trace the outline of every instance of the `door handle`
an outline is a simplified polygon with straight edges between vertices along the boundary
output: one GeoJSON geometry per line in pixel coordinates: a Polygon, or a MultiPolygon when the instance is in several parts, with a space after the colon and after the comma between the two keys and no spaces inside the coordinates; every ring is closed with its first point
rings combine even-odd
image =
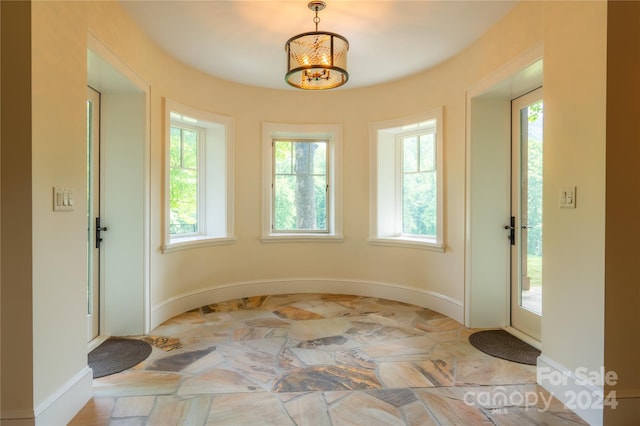
{"type": "Polygon", "coordinates": [[[109,229],[105,226],[106,227],[101,227],[100,221],[100,217],[96,217],[95,220],[95,248],[100,248],[100,244],[102,240],[101,236],[101,232],[106,231],[109,229]]]}
{"type": "Polygon", "coordinates": [[[515,217],[511,215],[510,221],[510,225],[505,225],[504,228],[505,230],[509,230],[509,237],[510,243],[511,245],[515,245],[515,217]]]}

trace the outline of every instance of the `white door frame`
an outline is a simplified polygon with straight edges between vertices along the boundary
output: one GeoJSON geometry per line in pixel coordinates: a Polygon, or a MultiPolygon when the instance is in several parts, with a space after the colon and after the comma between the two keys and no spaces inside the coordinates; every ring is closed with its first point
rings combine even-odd
{"type": "Polygon", "coordinates": [[[544,44],[539,43],[467,90],[466,144],[465,237],[465,323],[466,327],[509,328],[510,293],[508,233],[503,229],[508,223],[510,212],[510,183],[511,99],[542,85],[544,44]]]}
{"type": "Polygon", "coordinates": [[[101,191],[104,202],[101,214],[103,225],[110,229],[105,233],[101,253],[103,267],[101,297],[101,334],[105,336],[112,335],[134,335],[148,332],[150,325],[150,261],[149,202],[150,170],[149,160],[150,142],[150,85],[114,54],[111,50],[92,34],[88,34],[88,84],[102,93],[101,150],[102,164],[101,191]]]}

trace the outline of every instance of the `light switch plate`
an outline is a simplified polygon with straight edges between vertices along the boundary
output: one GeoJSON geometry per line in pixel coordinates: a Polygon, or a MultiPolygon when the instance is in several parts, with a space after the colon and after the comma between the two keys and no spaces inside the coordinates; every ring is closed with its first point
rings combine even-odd
{"type": "Polygon", "coordinates": [[[560,195],[560,208],[575,209],[576,207],[576,186],[569,186],[561,188],[560,195]]]}
{"type": "Polygon", "coordinates": [[[71,188],[55,187],[53,189],[53,211],[74,211],[74,198],[73,191],[71,188]]]}

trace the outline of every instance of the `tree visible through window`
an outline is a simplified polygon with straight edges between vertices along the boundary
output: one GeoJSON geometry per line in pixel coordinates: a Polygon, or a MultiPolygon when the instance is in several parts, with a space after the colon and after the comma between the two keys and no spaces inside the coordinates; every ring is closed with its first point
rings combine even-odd
{"type": "Polygon", "coordinates": [[[274,172],[273,185],[273,232],[280,232],[328,232],[328,213],[327,199],[328,185],[327,148],[328,142],[320,140],[273,140],[273,168],[274,172]]]}
{"type": "Polygon", "coordinates": [[[202,130],[182,126],[172,125],[170,131],[170,234],[174,235],[195,234],[199,233],[199,177],[198,156],[202,130]]]}
{"type": "Polygon", "coordinates": [[[528,254],[535,256],[542,256],[542,213],[543,147],[543,101],[541,100],[527,107],[528,132],[527,181],[528,192],[527,210],[528,226],[528,254]]]}

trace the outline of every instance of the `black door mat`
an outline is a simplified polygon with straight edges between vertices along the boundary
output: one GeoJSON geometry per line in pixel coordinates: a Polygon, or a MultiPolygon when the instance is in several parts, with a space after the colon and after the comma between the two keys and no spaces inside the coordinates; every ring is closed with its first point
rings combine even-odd
{"type": "Polygon", "coordinates": [[[522,364],[532,365],[536,365],[537,358],[541,353],[539,350],[517,338],[504,330],[486,330],[473,333],[469,337],[469,342],[477,349],[492,356],[522,364]]]}
{"type": "Polygon", "coordinates": [[[114,374],[125,370],[134,366],[143,361],[150,355],[152,348],[148,343],[141,340],[118,338],[109,338],[88,354],[88,362],[89,366],[93,371],[93,379],[98,378],[114,374]]]}

